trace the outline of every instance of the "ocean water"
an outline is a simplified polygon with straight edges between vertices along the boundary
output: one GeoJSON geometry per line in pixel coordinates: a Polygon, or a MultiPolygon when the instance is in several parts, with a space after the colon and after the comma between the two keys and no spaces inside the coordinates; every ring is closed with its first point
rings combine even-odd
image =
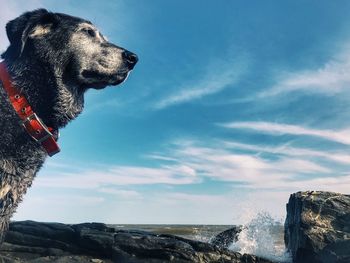
{"type": "MultiPolygon", "coordinates": [[[[283,225],[281,221],[276,220],[267,213],[262,212],[254,216],[250,221],[243,225],[243,231],[239,234],[237,242],[232,243],[229,248],[230,250],[238,252],[256,255],[277,262],[291,262],[290,255],[285,251],[283,235],[283,225]]],[[[121,224],[117,225],[109,225],[117,229],[132,230],[140,230],[147,231],[159,234],[170,234],[194,240],[205,242],[210,242],[211,239],[221,232],[235,226],[233,225],[148,225],[142,225],[121,224]]]]}
{"type": "Polygon", "coordinates": [[[132,230],[140,230],[152,232],[158,234],[168,234],[175,235],[186,238],[200,241],[205,242],[209,242],[209,240],[217,234],[233,226],[229,225],[160,225],[154,225],[150,224],[146,225],[137,225],[129,224],[131,225],[125,224],[127,225],[109,225],[117,229],[132,230]]]}

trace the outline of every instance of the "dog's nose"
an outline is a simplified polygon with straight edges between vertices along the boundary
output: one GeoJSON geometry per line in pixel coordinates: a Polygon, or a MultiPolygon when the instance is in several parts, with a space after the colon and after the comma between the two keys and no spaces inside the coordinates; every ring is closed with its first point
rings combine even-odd
{"type": "Polygon", "coordinates": [[[129,51],[125,50],[122,55],[123,56],[123,60],[124,58],[132,69],[138,61],[138,59],[137,55],[129,51]]]}

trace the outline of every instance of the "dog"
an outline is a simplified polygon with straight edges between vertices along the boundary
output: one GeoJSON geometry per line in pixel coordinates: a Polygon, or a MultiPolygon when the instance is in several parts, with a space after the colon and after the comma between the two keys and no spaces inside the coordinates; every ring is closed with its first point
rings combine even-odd
{"type": "Polygon", "coordinates": [[[0,83],[0,116],[1,120],[0,135],[0,242],[3,241],[11,217],[48,155],[52,155],[60,151],[57,142],[59,129],[65,126],[79,115],[83,109],[85,92],[90,88],[102,89],[108,86],[120,84],[125,80],[138,61],[137,55],[108,41],[90,21],[60,13],[53,13],[41,8],[25,13],[6,24],[6,31],[10,44],[2,56],[0,83]]]}

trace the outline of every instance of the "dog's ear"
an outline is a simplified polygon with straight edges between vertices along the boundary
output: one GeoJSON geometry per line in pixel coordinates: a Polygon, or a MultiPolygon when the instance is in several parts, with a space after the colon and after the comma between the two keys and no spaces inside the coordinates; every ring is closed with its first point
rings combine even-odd
{"type": "Polygon", "coordinates": [[[10,44],[8,50],[1,56],[4,58],[8,58],[15,59],[20,57],[25,47],[28,38],[33,38],[42,36],[50,31],[52,25],[57,22],[54,14],[49,12],[44,9],[39,9],[30,12],[26,12],[17,18],[7,23],[6,27],[6,31],[10,44]]]}

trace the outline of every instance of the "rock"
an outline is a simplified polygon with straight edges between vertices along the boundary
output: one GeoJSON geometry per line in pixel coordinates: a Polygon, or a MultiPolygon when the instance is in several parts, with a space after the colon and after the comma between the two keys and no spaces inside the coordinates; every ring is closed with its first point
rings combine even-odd
{"type": "Polygon", "coordinates": [[[295,263],[350,263],[350,195],[344,195],[336,193],[313,191],[308,192],[298,192],[291,195],[287,207],[287,217],[285,223],[285,242],[286,246],[291,253],[295,263]]]}
{"type": "Polygon", "coordinates": [[[153,263],[170,262],[199,262],[203,263],[207,262],[254,263],[269,263],[270,261],[250,255],[244,255],[207,243],[187,239],[171,235],[159,235],[142,231],[136,231],[116,230],[103,224],[97,223],[88,223],[73,225],[68,225],[56,223],[40,223],[32,221],[25,221],[21,222],[12,222],[4,243],[0,248],[0,262],[13,262],[17,263],[28,262],[36,263],[47,262],[67,263],[70,262],[83,262],[108,263],[112,262],[133,263],[149,262],[153,263]]]}
{"type": "Polygon", "coordinates": [[[117,262],[133,262],[137,263],[148,262],[167,262],[171,261],[176,262],[229,262],[233,263],[244,262],[268,262],[270,261],[249,255],[242,255],[238,253],[230,251],[226,249],[221,249],[208,243],[190,240],[172,235],[158,235],[140,231],[117,231],[115,238],[114,253],[113,259],[117,262]]]}
{"type": "Polygon", "coordinates": [[[238,240],[238,234],[242,231],[242,227],[240,226],[235,226],[231,228],[224,231],[220,233],[210,240],[210,243],[217,246],[221,248],[229,248],[230,245],[238,240]]]}

